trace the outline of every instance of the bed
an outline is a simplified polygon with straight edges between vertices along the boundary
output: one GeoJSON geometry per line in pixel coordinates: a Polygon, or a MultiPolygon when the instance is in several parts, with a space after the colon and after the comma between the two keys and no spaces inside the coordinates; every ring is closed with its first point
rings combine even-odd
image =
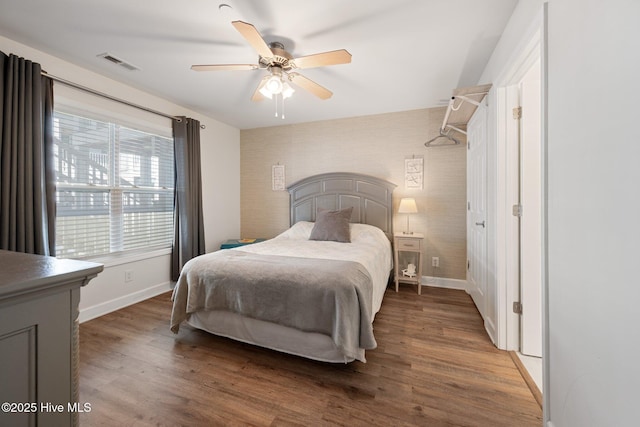
{"type": "Polygon", "coordinates": [[[392,194],[395,184],[374,177],[350,173],[331,173],[309,177],[290,186],[290,228],[274,238],[255,244],[214,252],[194,258],[184,266],[173,293],[171,329],[176,334],[183,322],[207,332],[283,352],[325,362],[346,363],[356,360],[365,361],[365,351],[377,347],[373,331],[373,321],[380,308],[392,266],[392,194]]]}

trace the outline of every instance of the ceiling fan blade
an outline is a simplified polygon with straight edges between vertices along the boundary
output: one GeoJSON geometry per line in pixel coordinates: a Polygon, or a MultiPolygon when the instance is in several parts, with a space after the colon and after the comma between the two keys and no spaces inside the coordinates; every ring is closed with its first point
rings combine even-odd
{"type": "Polygon", "coordinates": [[[191,69],[195,71],[223,71],[246,70],[254,70],[260,67],[256,64],[218,64],[216,65],[192,65],[191,69]]]}
{"type": "Polygon", "coordinates": [[[236,29],[247,41],[257,52],[259,55],[265,58],[269,58],[273,57],[273,53],[256,28],[251,24],[241,21],[233,21],[232,24],[236,29]]]}
{"type": "Polygon", "coordinates": [[[324,100],[331,98],[333,94],[332,92],[311,80],[297,73],[289,73],[289,78],[293,83],[302,88],[308,91],[318,97],[324,100]]]}
{"type": "Polygon", "coordinates": [[[341,49],[342,50],[337,50],[305,56],[293,59],[296,68],[300,68],[300,69],[324,66],[343,64],[350,63],[352,56],[347,50],[341,49]]]}

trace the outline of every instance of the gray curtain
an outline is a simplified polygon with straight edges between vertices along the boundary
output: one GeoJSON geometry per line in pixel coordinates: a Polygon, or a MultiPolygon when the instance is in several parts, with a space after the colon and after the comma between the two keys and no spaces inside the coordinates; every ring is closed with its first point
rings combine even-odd
{"type": "Polygon", "coordinates": [[[0,249],[45,255],[55,255],[54,227],[55,223],[55,174],[53,166],[53,120],[52,116],[53,100],[53,84],[50,78],[41,76],[41,65],[27,60],[0,52],[0,249]]]}
{"type": "Polygon", "coordinates": [[[175,234],[173,243],[171,276],[174,281],[178,279],[181,270],[184,264],[192,258],[205,253],[205,247],[202,202],[201,169],[200,140],[200,121],[184,117],[173,120],[175,167],[176,178],[175,183],[174,219],[175,234]]]}

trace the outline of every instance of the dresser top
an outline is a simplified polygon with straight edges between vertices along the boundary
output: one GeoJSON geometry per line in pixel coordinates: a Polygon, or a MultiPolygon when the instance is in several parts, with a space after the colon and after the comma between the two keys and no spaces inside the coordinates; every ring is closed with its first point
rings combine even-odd
{"type": "Polygon", "coordinates": [[[4,299],[52,288],[59,286],[67,286],[71,283],[80,281],[84,284],[103,270],[103,265],[91,262],[66,259],[58,259],[54,257],[21,253],[4,250],[0,250],[0,299],[4,299]]]}

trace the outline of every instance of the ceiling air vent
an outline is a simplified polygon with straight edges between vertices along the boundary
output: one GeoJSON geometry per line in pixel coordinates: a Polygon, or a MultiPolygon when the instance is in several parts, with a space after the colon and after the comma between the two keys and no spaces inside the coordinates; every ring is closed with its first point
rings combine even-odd
{"type": "Polygon", "coordinates": [[[127,69],[127,70],[132,71],[140,70],[140,68],[113,55],[109,53],[103,53],[96,56],[101,57],[115,64],[127,69]]]}

